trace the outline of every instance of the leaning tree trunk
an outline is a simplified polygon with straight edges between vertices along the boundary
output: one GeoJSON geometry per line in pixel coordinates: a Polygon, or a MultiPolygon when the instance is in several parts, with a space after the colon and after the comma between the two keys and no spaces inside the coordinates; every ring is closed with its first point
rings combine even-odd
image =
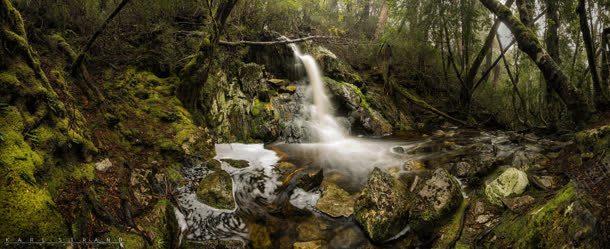
{"type": "Polygon", "coordinates": [[[203,38],[200,46],[197,52],[192,57],[190,61],[185,65],[180,74],[182,82],[178,90],[177,94],[186,108],[190,110],[192,114],[197,116],[201,115],[201,106],[200,102],[203,88],[207,81],[212,66],[216,48],[219,43],[221,34],[227,19],[233,9],[239,0],[226,0],[219,5],[215,14],[211,22],[211,29],[208,29],[203,38]]]}
{"type": "Polygon", "coordinates": [[[591,32],[589,27],[587,15],[586,10],[586,5],[585,0],[579,0],[577,10],[579,16],[579,20],[581,32],[583,36],[583,40],[587,56],[591,77],[593,83],[595,100],[598,104],[605,105],[607,102],[606,94],[604,90],[601,86],[596,64],[594,47],[593,40],[591,36],[591,32]]]}
{"type": "Polygon", "coordinates": [[[512,32],[519,45],[519,49],[528,55],[541,71],[546,81],[551,87],[559,95],[566,105],[568,109],[573,115],[574,121],[581,122],[589,118],[593,110],[588,106],[585,98],[571,83],[566,75],[554,60],[550,56],[543,47],[533,30],[527,27],[526,25],[513,15],[510,9],[502,4],[497,0],[479,0],[482,4],[496,15],[512,32]]]}

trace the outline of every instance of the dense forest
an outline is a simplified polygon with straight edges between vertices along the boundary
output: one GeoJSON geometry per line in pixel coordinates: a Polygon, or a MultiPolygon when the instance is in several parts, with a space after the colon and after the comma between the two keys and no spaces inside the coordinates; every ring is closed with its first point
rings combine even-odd
{"type": "Polygon", "coordinates": [[[607,248],[610,244],[610,0],[187,0],[0,0],[0,237],[3,248],[480,248],[607,248]]]}

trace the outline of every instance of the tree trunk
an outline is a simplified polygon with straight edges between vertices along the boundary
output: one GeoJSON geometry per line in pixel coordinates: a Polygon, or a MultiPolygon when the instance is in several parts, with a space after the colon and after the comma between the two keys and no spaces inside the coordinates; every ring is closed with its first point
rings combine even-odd
{"type": "Polygon", "coordinates": [[[570,83],[568,78],[559,66],[550,56],[542,46],[534,31],[530,29],[512,14],[511,10],[502,4],[497,0],[480,0],[483,5],[491,11],[511,30],[517,41],[520,49],[529,56],[531,60],[535,63],[542,73],[546,81],[556,93],[557,92],[566,105],[568,109],[573,115],[574,121],[578,122],[582,122],[589,118],[593,108],[588,106],[584,96],[570,83]]]}
{"type": "Polygon", "coordinates": [[[377,24],[375,34],[375,38],[377,39],[383,30],[386,24],[388,17],[389,7],[387,1],[388,0],[382,0],[382,5],[381,10],[377,24]]]}
{"type": "Polygon", "coordinates": [[[560,65],[561,61],[559,49],[559,38],[558,33],[559,25],[558,8],[556,0],[545,0],[546,6],[546,23],[547,25],[545,35],[545,42],[548,53],[555,62],[560,65]]]}
{"type": "Polygon", "coordinates": [[[602,33],[602,43],[601,54],[602,52],[601,72],[602,88],[606,91],[610,91],[610,45],[608,37],[610,34],[610,28],[605,28],[602,33]]]}
{"type": "Polygon", "coordinates": [[[595,101],[601,104],[606,104],[607,101],[605,91],[602,89],[597,71],[597,67],[595,57],[595,52],[593,46],[594,46],[588,22],[586,6],[585,0],[579,0],[577,10],[579,16],[579,20],[581,32],[583,36],[583,40],[587,56],[587,59],[591,76],[592,82],[593,82],[594,96],[595,101]]]}
{"type": "Polygon", "coordinates": [[[216,48],[220,40],[220,36],[228,17],[239,0],[228,0],[222,2],[218,7],[211,22],[211,30],[207,30],[206,34],[203,38],[200,47],[196,53],[184,67],[180,74],[182,83],[178,90],[177,94],[187,109],[191,111],[193,115],[200,115],[201,108],[200,101],[203,87],[207,81],[212,66],[216,48]]]}
{"type": "Polygon", "coordinates": [[[533,20],[533,16],[535,9],[535,4],[534,0],[517,0],[517,8],[521,22],[527,27],[531,29],[535,32],[536,31],[535,26],[535,21],[533,20]]]}

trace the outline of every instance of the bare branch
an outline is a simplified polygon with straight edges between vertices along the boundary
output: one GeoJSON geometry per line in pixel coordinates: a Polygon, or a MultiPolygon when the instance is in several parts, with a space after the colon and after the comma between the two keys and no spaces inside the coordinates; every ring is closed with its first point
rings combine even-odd
{"type": "Polygon", "coordinates": [[[332,39],[336,39],[339,37],[329,36],[307,36],[309,37],[305,37],[294,39],[288,39],[272,41],[222,41],[224,40],[219,41],[219,44],[224,45],[230,46],[249,45],[263,45],[267,46],[274,45],[286,44],[302,42],[310,40],[317,40],[332,39]]]}

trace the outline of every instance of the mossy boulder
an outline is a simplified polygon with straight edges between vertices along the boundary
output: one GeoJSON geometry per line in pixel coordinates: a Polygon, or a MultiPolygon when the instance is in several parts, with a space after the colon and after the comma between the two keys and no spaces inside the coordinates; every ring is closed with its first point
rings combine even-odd
{"type": "Polygon", "coordinates": [[[456,179],[445,169],[441,168],[435,170],[431,176],[420,184],[419,183],[414,191],[418,195],[417,201],[419,204],[414,209],[411,219],[411,223],[414,229],[425,226],[429,226],[451,213],[459,206],[463,199],[460,186],[456,179]]]}
{"type": "Polygon", "coordinates": [[[525,190],[529,183],[528,178],[526,173],[515,168],[508,168],[501,174],[496,178],[485,186],[485,194],[488,200],[492,203],[498,205],[502,205],[502,199],[510,196],[522,194],[525,190]]]}
{"type": "Polygon", "coordinates": [[[329,50],[323,47],[319,46],[314,49],[313,54],[317,62],[321,65],[324,75],[342,81],[348,82],[357,86],[362,86],[363,82],[359,74],[348,64],[343,61],[339,60],[337,56],[329,50]]]}
{"type": "Polygon", "coordinates": [[[365,186],[361,194],[355,202],[354,211],[355,220],[361,225],[368,236],[375,242],[383,242],[392,238],[398,234],[407,226],[409,217],[411,212],[414,198],[413,194],[401,182],[376,167],[371,173],[365,186]]]}
{"type": "Polygon", "coordinates": [[[221,170],[211,173],[203,178],[198,185],[196,193],[198,200],[210,206],[221,209],[235,209],[235,203],[232,188],[232,179],[230,175],[226,172],[221,170]]]}
{"type": "Polygon", "coordinates": [[[393,129],[392,125],[376,110],[375,110],[369,105],[366,97],[358,87],[352,84],[346,82],[338,81],[325,76],[324,80],[335,103],[338,107],[339,113],[346,116],[350,122],[351,126],[370,135],[383,135],[391,133],[393,129]]]}

